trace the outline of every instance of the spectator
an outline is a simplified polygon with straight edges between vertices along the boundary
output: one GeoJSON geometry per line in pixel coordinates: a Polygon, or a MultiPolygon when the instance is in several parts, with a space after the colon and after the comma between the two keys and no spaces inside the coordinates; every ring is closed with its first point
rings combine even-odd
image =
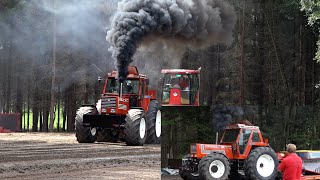
{"type": "Polygon", "coordinates": [[[293,144],[288,144],[287,147],[287,153],[285,157],[282,161],[278,167],[278,170],[282,173],[283,173],[282,179],[285,180],[300,180],[300,179],[302,172],[302,160],[296,153],[296,146],[293,144]]]}

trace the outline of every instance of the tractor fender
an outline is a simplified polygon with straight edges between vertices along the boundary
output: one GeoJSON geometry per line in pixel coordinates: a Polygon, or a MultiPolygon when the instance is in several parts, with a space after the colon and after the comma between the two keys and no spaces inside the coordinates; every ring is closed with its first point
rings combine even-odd
{"type": "Polygon", "coordinates": [[[229,160],[229,159],[226,155],[225,151],[221,150],[217,150],[210,153],[211,154],[220,154],[224,156],[229,160]]]}

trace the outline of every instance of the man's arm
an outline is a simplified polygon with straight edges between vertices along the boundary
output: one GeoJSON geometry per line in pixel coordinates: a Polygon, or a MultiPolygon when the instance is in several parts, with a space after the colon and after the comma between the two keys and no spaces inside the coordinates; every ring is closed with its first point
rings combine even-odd
{"type": "Polygon", "coordinates": [[[285,167],[285,163],[284,160],[279,164],[278,169],[278,171],[282,173],[285,167]]]}

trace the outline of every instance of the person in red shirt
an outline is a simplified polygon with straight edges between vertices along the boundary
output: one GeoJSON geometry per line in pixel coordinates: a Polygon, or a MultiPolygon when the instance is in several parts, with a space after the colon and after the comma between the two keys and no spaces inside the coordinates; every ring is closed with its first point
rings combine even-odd
{"type": "Polygon", "coordinates": [[[182,90],[188,90],[189,86],[189,79],[187,75],[183,75],[183,76],[179,78],[179,85],[182,90]]]}
{"type": "Polygon", "coordinates": [[[282,173],[283,173],[282,179],[285,180],[300,180],[301,175],[302,171],[302,160],[296,153],[296,146],[293,144],[288,144],[287,147],[287,153],[285,157],[282,161],[278,167],[278,170],[282,173]]]}

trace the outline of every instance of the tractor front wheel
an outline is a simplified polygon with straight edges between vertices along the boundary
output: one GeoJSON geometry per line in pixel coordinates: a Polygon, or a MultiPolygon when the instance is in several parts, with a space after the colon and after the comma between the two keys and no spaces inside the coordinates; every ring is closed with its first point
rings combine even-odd
{"type": "Polygon", "coordinates": [[[92,107],[82,107],[77,111],[75,119],[75,128],[77,140],[80,143],[94,143],[96,140],[97,136],[97,132],[96,128],[86,127],[83,126],[83,116],[86,114],[96,114],[97,112],[96,108],[92,107]]]}
{"type": "Polygon", "coordinates": [[[152,100],[154,101],[151,101],[148,108],[147,117],[147,130],[148,132],[146,142],[148,144],[160,144],[161,140],[161,113],[158,101],[152,100]]]}
{"type": "Polygon", "coordinates": [[[147,135],[147,124],[145,116],[144,111],[140,109],[130,109],[128,112],[127,116],[125,119],[125,129],[124,131],[126,144],[132,146],[141,146],[145,143],[147,135]]]}
{"type": "Polygon", "coordinates": [[[244,171],[246,176],[251,179],[256,179],[265,180],[274,179],[277,175],[277,171],[278,161],[276,153],[270,148],[268,147],[257,147],[251,151],[248,157],[245,161],[244,167],[244,171]]]}
{"type": "Polygon", "coordinates": [[[228,177],[230,173],[230,165],[228,160],[224,155],[216,153],[214,153],[208,155],[199,161],[199,170],[201,179],[208,180],[223,180],[228,179],[228,177]]]}

